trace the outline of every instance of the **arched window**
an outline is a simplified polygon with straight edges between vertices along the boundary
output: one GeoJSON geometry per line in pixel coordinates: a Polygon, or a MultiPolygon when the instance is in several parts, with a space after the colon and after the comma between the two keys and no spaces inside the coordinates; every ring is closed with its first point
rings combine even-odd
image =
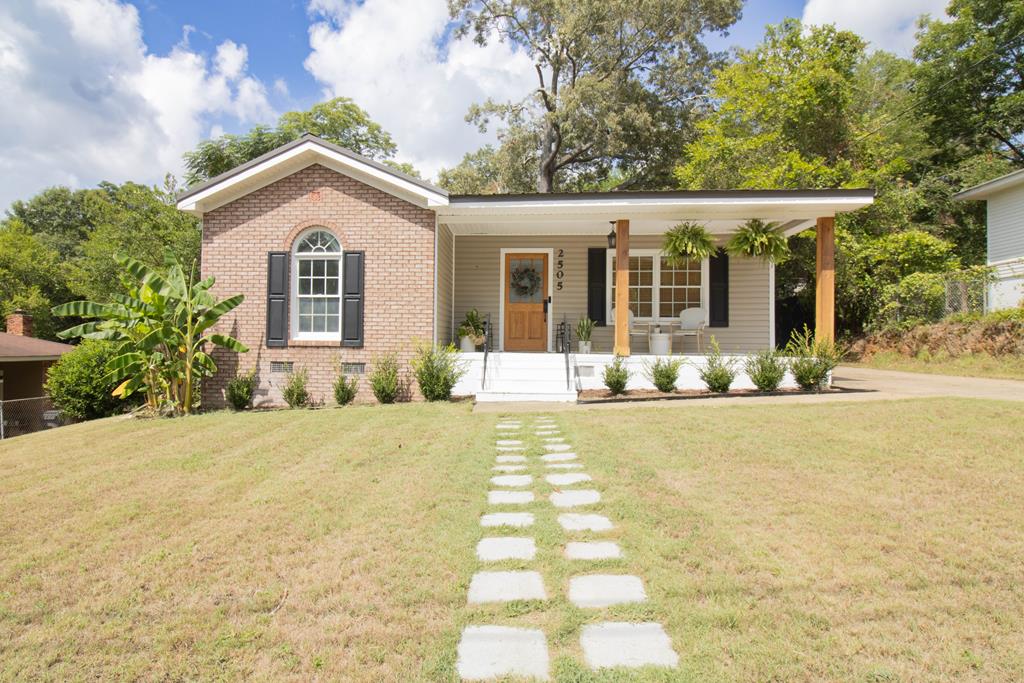
{"type": "Polygon", "coordinates": [[[293,283],[292,330],[294,339],[327,340],[340,339],[341,329],[340,315],[341,245],[334,235],[323,229],[313,229],[297,238],[293,252],[293,283]]]}

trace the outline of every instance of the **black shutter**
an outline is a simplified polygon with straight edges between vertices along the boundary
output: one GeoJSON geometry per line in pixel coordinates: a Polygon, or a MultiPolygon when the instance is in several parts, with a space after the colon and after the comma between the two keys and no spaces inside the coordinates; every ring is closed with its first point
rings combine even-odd
{"type": "Polygon", "coordinates": [[[605,248],[588,248],[587,305],[588,317],[600,326],[606,325],[606,303],[605,299],[606,291],[607,257],[605,248]]]}
{"type": "Polygon", "coordinates": [[[288,339],[288,284],[289,256],[288,252],[268,252],[267,288],[266,331],[266,347],[286,347],[288,339]]]}
{"type": "Polygon", "coordinates": [[[728,256],[723,250],[719,249],[718,254],[709,259],[709,327],[729,327],[729,267],[728,256]]]}
{"type": "Polygon", "coordinates": [[[342,346],[349,347],[362,347],[364,342],[363,325],[364,299],[364,251],[345,251],[343,255],[342,327],[342,346]]]}

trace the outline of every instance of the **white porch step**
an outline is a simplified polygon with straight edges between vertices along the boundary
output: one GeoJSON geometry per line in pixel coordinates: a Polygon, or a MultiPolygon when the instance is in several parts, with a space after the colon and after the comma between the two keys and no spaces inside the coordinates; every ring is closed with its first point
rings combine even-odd
{"type": "Polygon", "coordinates": [[[475,399],[479,402],[573,402],[577,402],[577,391],[565,391],[563,387],[562,391],[552,391],[548,392],[538,391],[503,391],[489,390],[477,392],[475,399]]]}
{"type": "Polygon", "coordinates": [[[535,377],[508,376],[504,374],[497,376],[489,374],[487,382],[483,389],[487,391],[501,391],[521,393],[557,393],[575,389],[575,383],[571,384],[571,389],[567,389],[563,370],[561,377],[552,378],[549,374],[545,376],[535,377]]]}

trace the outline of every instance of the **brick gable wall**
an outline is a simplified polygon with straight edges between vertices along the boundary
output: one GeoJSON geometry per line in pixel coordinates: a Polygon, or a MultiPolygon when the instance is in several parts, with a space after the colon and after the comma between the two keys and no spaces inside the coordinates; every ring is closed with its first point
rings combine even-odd
{"type": "MultiPolygon", "coordinates": [[[[214,355],[220,371],[203,383],[203,402],[206,407],[223,407],[226,384],[236,372],[257,368],[258,382],[256,405],[283,405],[280,392],[288,376],[269,372],[271,361],[289,361],[308,370],[310,391],[315,400],[333,404],[332,385],[341,362],[366,363],[368,372],[374,355],[395,351],[413,386],[409,365],[415,339],[433,339],[434,267],[434,213],[324,167],[315,164],[206,214],[203,220],[202,275],[217,277],[214,290],[219,298],[241,293],[246,300],[217,326],[220,332],[231,334],[249,347],[249,353],[238,355],[217,348],[214,355]],[[289,348],[266,348],[267,252],[290,251],[295,238],[306,228],[321,225],[336,234],[345,250],[365,251],[364,348],[342,348],[339,342],[289,342],[289,348]]],[[[374,400],[365,377],[360,378],[359,400],[374,400]]]]}

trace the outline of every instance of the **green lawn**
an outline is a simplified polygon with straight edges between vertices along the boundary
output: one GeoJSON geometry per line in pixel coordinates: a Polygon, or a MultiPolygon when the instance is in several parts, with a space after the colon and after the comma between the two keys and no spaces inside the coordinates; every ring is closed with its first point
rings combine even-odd
{"type": "Polygon", "coordinates": [[[951,356],[944,354],[923,354],[915,357],[889,351],[877,353],[854,365],[885,370],[892,370],[960,376],[1024,380],[1024,356],[994,356],[984,353],[951,356]]]}
{"type": "Polygon", "coordinates": [[[454,681],[455,647],[461,627],[472,622],[539,626],[547,635],[557,681],[1021,680],[1024,676],[1024,415],[1017,404],[961,400],[916,401],[742,406],[659,406],[557,413],[556,418],[605,498],[596,510],[612,517],[625,560],[590,565],[641,575],[651,599],[645,604],[590,613],[573,608],[565,598],[567,578],[576,572],[560,554],[564,539],[542,482],[534,485],[538,560],[501,565],[541,570],[551,601],[469,609],[466,602],[493,455],[495,415],[472,415],[469,405],[415,405],[243,414],[220,413],[175,420],[104,420],[0,443],[0,680],[253,680],[454,681]],[[581,624],[607,618],[663,622],[682,658],[679,671],[595,676],[581,667],[578,640],[581,624]]]}

